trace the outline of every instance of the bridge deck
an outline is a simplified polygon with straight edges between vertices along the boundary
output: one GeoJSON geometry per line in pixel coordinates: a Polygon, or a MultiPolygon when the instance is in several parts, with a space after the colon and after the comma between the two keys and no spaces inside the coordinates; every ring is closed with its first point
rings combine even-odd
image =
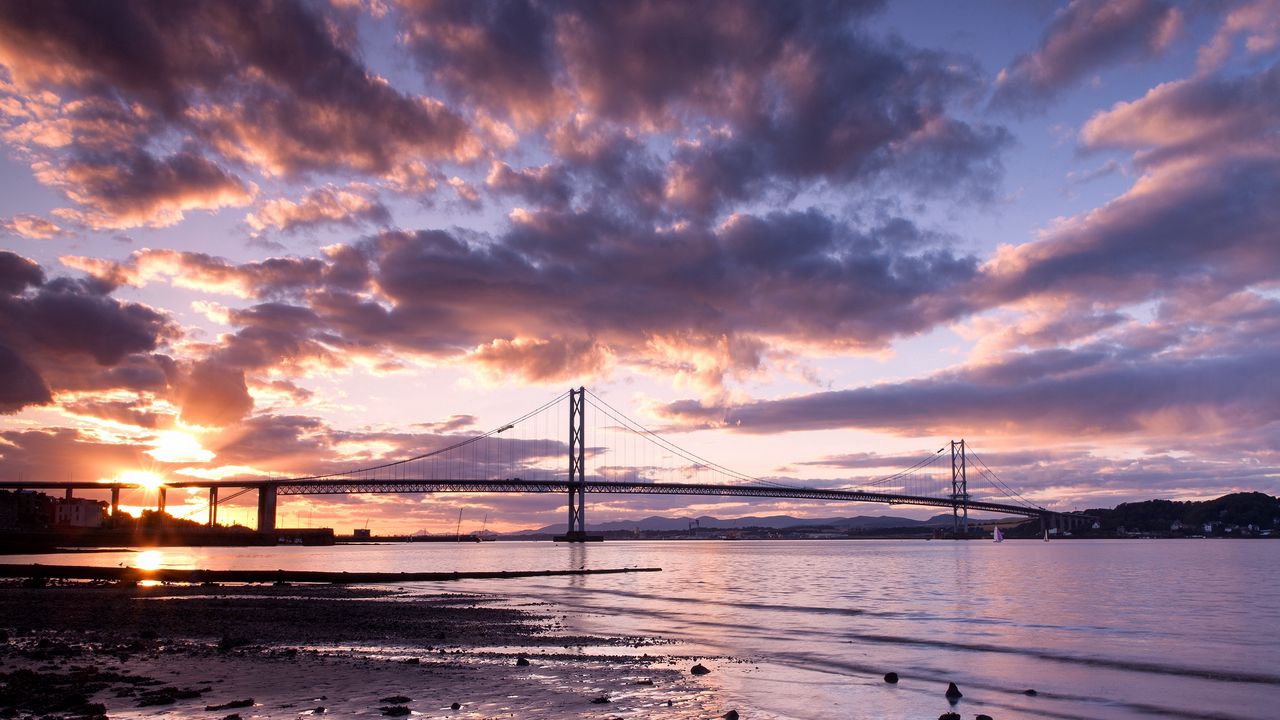
{"type": "MultiPolygon", "coordinates": [[[[1038,518],[1052,513],[1040,508],[972,500],[956,502],[950,497],[930,497],[858,491],[776,486],[587,481],[584,486],[587,493],[720,496],[778,498],[925,506],[944,508],[958,507],[1038,518]]],[[[176,481],[165,484],[171,488],[253,488],[274,487],[277,496],[382,493],[522,493],[567,494],[570,486],[567,481],[531,481],[513,478],[493,480],[448,480],[414,479],[381,480],[365,479],[296,479],[217,483],[205,481],[176,481]]],[[[50,482],[0,482],[0,487],[17,487],[34,490],[137,488],[136,484],[122,483],[50,482]]]]}

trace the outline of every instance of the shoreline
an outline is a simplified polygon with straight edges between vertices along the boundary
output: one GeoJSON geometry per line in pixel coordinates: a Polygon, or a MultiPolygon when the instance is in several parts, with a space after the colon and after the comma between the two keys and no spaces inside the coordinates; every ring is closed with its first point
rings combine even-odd
{"type": "Polygon", "coordinates": [[[390,588],[318,586],[132,586],[122,583],[59,583],[36,589],[0,582],[0,676],[0,715],[49,718],[145,717],[262,718],[326,715],[384,717],[406,714],[429,718],[718,717],[734,708],[721,705],[711,684],[688,672],[696,660],[654,650],[667,645],[660,638],[591,636],[575,633],[545,607],[495,595],[438,593],[412,594],[390,588]],[[76,699],[77,685],[89,689],[76,699]]]}

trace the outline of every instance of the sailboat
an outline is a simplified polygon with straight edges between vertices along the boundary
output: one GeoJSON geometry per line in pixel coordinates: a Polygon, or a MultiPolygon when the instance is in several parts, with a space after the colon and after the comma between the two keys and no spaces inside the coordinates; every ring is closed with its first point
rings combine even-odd
{"type": "Polygon", "coordinates": [[[994,527],[993,540],[996,544],[997,543],[1003,542],[1003,535],[999,526],[994,527]]]}

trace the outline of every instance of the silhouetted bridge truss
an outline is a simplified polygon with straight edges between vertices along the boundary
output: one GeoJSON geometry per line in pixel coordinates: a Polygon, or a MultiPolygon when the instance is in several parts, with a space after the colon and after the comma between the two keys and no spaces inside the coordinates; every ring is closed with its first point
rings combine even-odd
{"type": "MultiPolygon", "coordinates": [[[[771,498],[951,508],[954,532],[968,534],[969,510],[1037,518],[1047,527],[1072,528],[1093,519],[1079,513],[1057,513],[1030,502],[1002,481],[962,440],[951,442],[905,469],[854,487],[815,487],[752,477],[700,457],[628,418],[586,388],[577,388],[492,431],[467,436],[439,438],[441,446],[402,460],[353,469],[285,478],[250,478],[224,481],[168,480],[158,493],[158,509],[164,509],[166,489],[207,488],[209,524],[216,524],[218,505],[256,490],[258,529],[266,533],[275,530],[277,499],[282,496],[382,493],[517,493],[562,494],[568,498],[567,532],[560,540],[588,540],[585,521],[585,494],[670,495],[771,498]],[[587,406],[595,410],[591,426],[587,422],[587,406]],[[224,489],[238,491],[220,497],[224,489]]],[[[118,511],[119,490],[139,487],[131,483],[25,482],[0,481],[0,487],[52,490],[111,489],[113,513],[118,511]]]]}

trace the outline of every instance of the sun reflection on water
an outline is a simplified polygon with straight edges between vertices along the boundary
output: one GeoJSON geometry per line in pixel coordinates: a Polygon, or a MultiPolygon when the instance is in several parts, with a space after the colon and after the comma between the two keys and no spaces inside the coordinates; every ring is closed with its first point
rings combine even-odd
{"type": "Polygon", "coordinates": [[[138,569],[147,570],[156,570],[161,568],[164,560],[164,555],[161,551],[155,550],[146,550],[138,553],[135,561],[135,565],[138,569]]]}

